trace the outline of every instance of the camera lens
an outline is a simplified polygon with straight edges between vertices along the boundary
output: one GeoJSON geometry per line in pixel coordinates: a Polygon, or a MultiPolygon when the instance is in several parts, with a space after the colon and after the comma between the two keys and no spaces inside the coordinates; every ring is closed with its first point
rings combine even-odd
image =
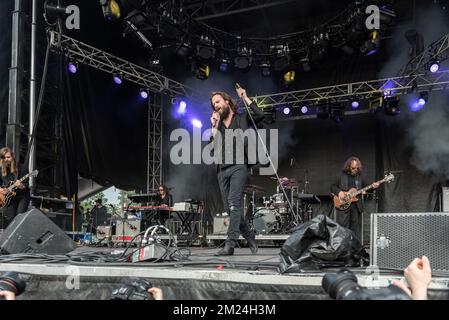
{"type": "Polygon", "coordinates": [[[350,293],[358,288],[356,276],[348,269],[342,269],[336,274],[326,274],[323,278],[322,282],[322,286],[327,293],[328,293],[331,298],[340,300],[350,293]]]}
{"type": "Polygon", "coordinates": [[[17,296],[24,292],[26,287],[26,282],[19,278],[18,273],[14,272],[8,272],[6,273],[0,277],[0,290],[9,291],[14,292],[16,296],[17,296]]]}

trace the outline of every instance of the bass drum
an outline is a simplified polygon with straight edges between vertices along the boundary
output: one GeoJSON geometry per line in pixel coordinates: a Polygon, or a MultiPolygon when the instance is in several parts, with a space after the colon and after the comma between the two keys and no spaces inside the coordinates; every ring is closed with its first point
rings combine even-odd
{"type": "Polygon", "coordinates": [[[253,220],[253,226],[256,234],[265,234],[263,235],[274,233],[278,229],[279,219],[278,215],[279,215],[277,211],[269,208],[261,207],[256,210],[253,220]]]}

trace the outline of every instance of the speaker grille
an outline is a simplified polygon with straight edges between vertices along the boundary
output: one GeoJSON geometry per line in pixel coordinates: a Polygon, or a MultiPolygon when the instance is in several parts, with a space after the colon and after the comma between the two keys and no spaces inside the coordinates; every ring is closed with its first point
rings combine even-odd
{"type": "Polygon", "coordinates": [[[371,261],[373,265],[386,268],[393,268],[404,269],[414,258],[425,255],[429,258],[433,270],[440,270],[449,271],[449,213],[396,213],[392,214],[373,214],[372,219],[371,242],[371,261]]]}

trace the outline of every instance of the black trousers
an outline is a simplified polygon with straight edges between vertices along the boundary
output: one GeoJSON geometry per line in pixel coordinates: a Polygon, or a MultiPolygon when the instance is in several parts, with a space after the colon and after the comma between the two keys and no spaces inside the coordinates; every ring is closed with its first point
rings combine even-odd
{"type": "Polygon", "coordinates": [[[362,213],[359,209],[356,204],[352,203],[350,206],[346,211],[337,211],[337,223],[342,226],[351,230],[356,238],[360,240],[361,240],[361,221],[362,221],[361,217],[362,213]]]}
{"type": "Polygon", "coordinates": [[[23,213],[27,211],[29,206],[30,200],[30,193],[28,189],[19,190],[16,195],[11,200],[10,204],[6,207],[2,209],[0,223],[0,228],[4,229],[10,224],[17,214],[23,213]]]}
{"type": "Polygon", "coordinates": [[[247,166],[242,164],[243,165],[234,165],[218,171],[218,180],[225,211],[230,215],[230,220],[228,228],[227,238],[226,242],[233,247],[235,246],[240,234],[246,239],[253,237],[253,233],[245,219],[243,211],[243,196],[244,186],[248,179],[248,170],[247,166]]]}

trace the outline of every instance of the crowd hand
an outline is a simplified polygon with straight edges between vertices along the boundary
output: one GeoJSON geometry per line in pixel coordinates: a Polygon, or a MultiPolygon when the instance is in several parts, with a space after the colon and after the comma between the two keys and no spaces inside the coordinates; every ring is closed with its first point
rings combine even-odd
{"type": "Polygon", "coordinates": [[[150,293],[154,299],[155,300],[163,300],[163,294],[161,289],[155,287],[151,287],[153,288],[148,289],[148,293],[150,293]]]}
{"type": "Polygon", "coordinates": [[[404,275],[410,288],[403,283],[398,281],[394,281],[393,284],[397,286],[403,290],[414,300],[427,300],[427,288],[430,283],[431,279],[431,270],[430,263],[427,257],[423,256],[422,258],[415,258],[404,270],[404,275]]]}
{"type": "Polygon", "coordinates": [[[15,294],[13,292],[9,291],[0,291],[0,296],[5,298],[7,300],[16,300],[15,298],[15,294]]]}

